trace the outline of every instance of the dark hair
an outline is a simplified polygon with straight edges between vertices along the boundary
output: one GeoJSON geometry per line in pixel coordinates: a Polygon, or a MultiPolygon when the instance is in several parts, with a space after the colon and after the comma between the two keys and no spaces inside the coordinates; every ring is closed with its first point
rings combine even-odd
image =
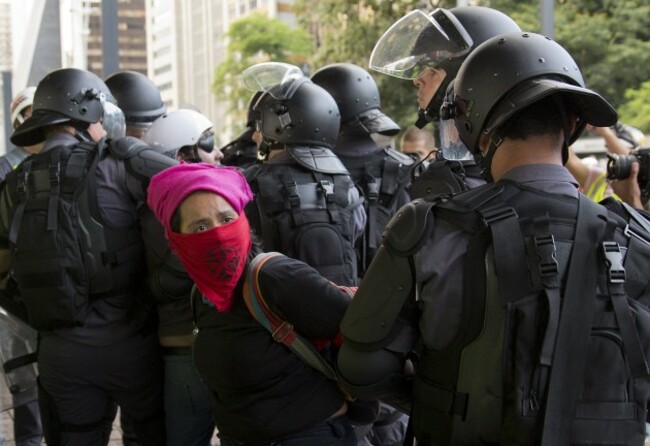
{"type": "Polygon", "coordinates": [[[564,131],[564,122],[568,119],[568,115],[573,112],[575,113],[575,108],[573,107],[564,100],[561,94],[557,94],[546,97],[515,114],[504,123],[497,131],[502,138],[507,138],[515,140],[524,140],[534,136],[539,136],[553,134],[564,131]]]}

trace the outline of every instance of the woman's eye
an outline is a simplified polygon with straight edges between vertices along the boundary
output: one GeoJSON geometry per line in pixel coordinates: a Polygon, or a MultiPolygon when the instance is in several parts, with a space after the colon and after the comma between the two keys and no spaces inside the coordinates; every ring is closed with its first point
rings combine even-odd
{"type": "Polygon", "coordinates": [[[223,221],[224,223],[225,224],[235,220],[235,218],[233,217],[224,217],[223,221]]]}
{"type": "Polygon", "coordinates": [[[203,232],[209,229],[209,227],[205,224],[200,224],[196,226],[195,231],[196,232],[203,232]]]}

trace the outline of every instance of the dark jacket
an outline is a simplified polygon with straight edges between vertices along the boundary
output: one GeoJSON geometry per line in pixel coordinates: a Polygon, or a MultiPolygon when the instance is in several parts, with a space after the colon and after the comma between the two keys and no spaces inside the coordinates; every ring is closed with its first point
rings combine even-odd
{"type": "MultiPolygon", "coordinates": [[[[247,442],[258,442],[278,439],[303,431],[321,423],[340,409],[344,401],[338,385],[310,366],[288,348],[274,340],[269,332],[252,317],[244,302],[241,282],[235,292],[234,302],[230,312],[222,313],[202,299],[196,302],[199,333],[194,345],[194,362],[212,395],[215,407],[215,418],[219,432],[224,437],[247,442]]],[[[304,263],[287,257],[276,257],[267,261],[260,273],[260,288],[265,299],[279,315],[294,325],[295,330],[310,339],[333,338],[338,334],[340,321],[350,302],[350,298],[327,281],[315,270],[304,263]]]]}
{"type": "MultiPolygon", "coordinates": [[[[144,251],[140,251],[129,276],[136,285],[92,300],[90,312],[83,326],[59,329],[53,332],[64,338],[89,345],[109,345],[132,335],[141,329],[147,320],[150,313],[144,300],[144,281],[146,274],[144,251]]],[[[125,161],[114,156],[105,148],[95,171],[96,199],[99,204],[98,209],[105,224],[114,231],[137,231],[142,210],[147,208],[145,204],[147,180],[129,169],[125,161]]],[[[5,183],[0,188],[0,249],[9,249],[9,232],[11,224],[12,206],[11,197],[5,183]]],[[[45,141],[42,152],[46,152],[57,146],[78,144],[78,140],[74,136],[64,133],[57,133],[45,141]]],[[[165,243],[160,238],[157,243],[165,243]]]]}

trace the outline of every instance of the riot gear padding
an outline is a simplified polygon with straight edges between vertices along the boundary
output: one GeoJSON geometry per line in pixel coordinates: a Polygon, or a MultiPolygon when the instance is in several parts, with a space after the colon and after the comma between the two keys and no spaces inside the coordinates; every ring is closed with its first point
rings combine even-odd
{"type": "Polygon", "coordinates": [[[337,63],[322,68],[312,75],[311,80],[316,84],[320,86],[330,93],[337,103],[341,116],[341,125],[344,129],[358,132],[364,134],[378,133],[386,135],[393,135],[399,132],[400,128],[395,122],[380,111],[381,105],[379,90],[372,76],[365,70],[357,65],[346,63],[337,63]]]}
{"type": "Polygon", "coordinates": [[[368,352],[352,349],[344,342],[337,355],[337,363],[339,374],[339,378],[350,391],[354,395],[361,398],[365,397],[374,398],[380,393],[378,389],[383,390],[401,382],[402,378],[402,366],[398,356],[386,350],[377,350],[368,352]]]}
{"type": "Polygon", "coordinates": [[[301,166],[311,171],[330,174],[336,174],[349,175],[348,171],[339,158],[329,149],[320,149],[301,147],[288,147],[287,150],[293,159],[301,166]]]}
{"type": "Polygon", "coordinates": [[[119,71],[106,78],[105,82],[109,89],[118,102],[118,106],[123,110],[127,122],[144,123],[148,123],[152,122],[166,112],[166,107],[162,101],[160,91],[148,77],[138,72],[132,71],[119,71]]]}
{"type": "Polygon", "coordinates": [[[478,153],[479,136],[493,131],[503,124],[507,119],[528,106],[552,94],[561,95],[569,107],[577,109],[579,116],[578,126],[568,140],[568,145],[576,139],[587,123],[602,127],[615,124],[617,117],[615,110],[598,94],[585,88],[584,80],[576,63],[564,48],[549,38],[533,33],[512,33],[491,38],[469,56],[459,71],[454,86],[454,103],[445,107],[454,107],[455,121],[461,139],[472,153],[478,153]]]}
{"type": "Polygon", "coordinates": [[[414,200],[401,208],[386,226],[384,244],[388,250],[397,253],[402,256],[406,256],[411,255],[416,252],[424,241],[424,236],[432,227],[433,223],[432,214],[429,212],[434,203],[421,200],[414,200]],[[399,234],[399,238],[394,238],[391,234],[399,234]]]}
{"type": "Polygon", "coordinates": [[[32,116],[17,128],[11,137],[12,144],[23,147],[38,144],[45,139],[44,127],[51,125],[74,121],[81,124],[89,124],[97,122],[101,119],[104,113],[103,102],[113,99],[109,89],[99,77],[89,71],[71,68],[57,70],[49,74],[39,82],[36,90],[32,107],[32,116]]]}
{"type": "Polygon", "coordinates": [[[134,137],[125,137],[109,142],[109,150],[113,156],[126,161],[127,168],[141,177],[147,179],[166,168],[179,163],[175,160],[157,151],[142,141],[134,137]]]}
{"type": "Polygon", "coordinates": [[[167,147],[166,155],[175,158],[178,152],[182,147],[193,146],[199,144],[204,133],[213,127],[213,123],[201,113],[188,109],[180,109],[168,113],[158,118],[152,125],[142,139],[153,147],[167,147]]]}
{"type": "Polygon", "coordinates": [[[388,271],[392,273],[373,276],[378,280],[371,282],[363,282],[364,289],[368,292],[362,295],[368,299],[358,301],[349,309],[341,323],[341,328],[348,344],[358,346],[360,350],[369,350],[385,346],[391,342],[395,323],[402,307],[413,289],[413,278],[408,257],[414,254],[426,240],[426,236],[433,228],[433,215],[431,209],[435,203],[421,200],[415,200],[400,209],[386,226],[384,244],[379,250],[368,270],[371,275],[373,270],[388,271]],[[391,236],[399,233],[399,238],[391,236]],[[376,293],[371,290],[376,289],[376,293]]]}
{"type": "Polygon", "coordinates": [[[258,129],[267,143],[283,143],[325,147],[330,149],[334,147],[340,126],[340,118],[338,106],[330,94],[324,89],[305,78],[300,78],[291,81],[288,86],[279,84],[262,95],[254,108],[258,116],[258,129]]]}

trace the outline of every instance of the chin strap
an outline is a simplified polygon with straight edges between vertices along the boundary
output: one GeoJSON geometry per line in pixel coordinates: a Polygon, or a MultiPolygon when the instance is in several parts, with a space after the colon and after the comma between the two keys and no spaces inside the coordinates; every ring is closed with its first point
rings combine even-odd
{"type": "Polygon", "coordinates": [[[444,101],[447,89],[449,83],[445,80],[438,88],[425,109],[418,109],[418,118],[414,125],[418,128],[423,128],[428,122],[437,122],[440,118],[440,109],[444,101]]]}

